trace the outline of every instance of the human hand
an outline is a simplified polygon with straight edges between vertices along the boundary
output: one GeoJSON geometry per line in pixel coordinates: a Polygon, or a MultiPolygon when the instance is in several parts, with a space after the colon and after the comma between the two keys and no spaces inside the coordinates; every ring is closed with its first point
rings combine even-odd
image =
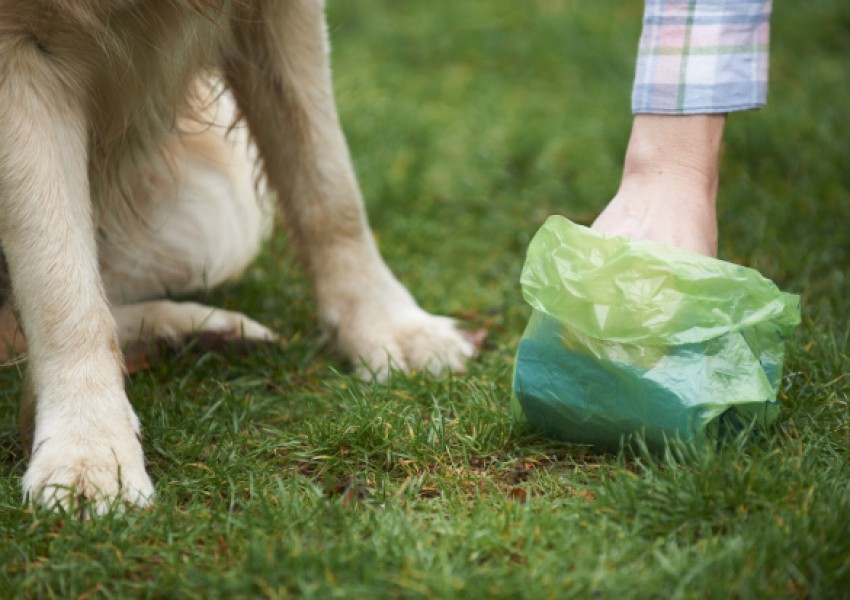
{"type": "Polygon", "coordinates": [[[725,115],[637,115],[635,119],[626,155],[622,180],[618,192],[592,225],[594,230],[611,235],[620,235],[634,239],[657,241],[711,256],[717,255],[716,196],[717,192],[719,155],[725,115]]]}

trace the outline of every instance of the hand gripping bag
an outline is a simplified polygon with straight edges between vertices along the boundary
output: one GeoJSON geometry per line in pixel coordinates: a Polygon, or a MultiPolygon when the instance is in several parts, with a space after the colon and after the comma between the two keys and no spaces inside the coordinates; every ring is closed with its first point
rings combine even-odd
{"type": "Polygon", "coordinates": [[[625,434],[641,433],[650,448],[661,448],[668,439],[697,443],[750,425],[762,429],[778,415],[777,395],[784,355],[784,344],[800,320],[799,297],[784,293],[754,270],[662,244],[605,236],[557,216],[549,218],[531,242],[521,277],[523,295],[534,310],[518,347],[514,372],[512,405],[516,415],[545,435],[566,441],[616,449],[625,434]]]}

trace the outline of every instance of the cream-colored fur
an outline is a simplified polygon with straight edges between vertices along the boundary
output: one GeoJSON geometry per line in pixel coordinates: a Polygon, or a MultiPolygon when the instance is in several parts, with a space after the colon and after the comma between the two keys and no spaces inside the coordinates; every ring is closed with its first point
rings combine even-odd
{"type": "MultiPolygon", "coordinates": [[[[163,300],[165,293],[188,293],[237,276],[255,255],[269,224],[268,209],[257,196],[256,167],[279,200],[299,256],[313,279],[320,317],[361,371],[383,377],[390,369],[461,369],[474,350],[449,319],[426,314],[384,265],[371,236],[332,96],[322,0],[0,0],[0,237],[11,281],[15,310],[24,332],[29,359],[24,414],[34,414],[31,460],[23,479],[25,499],[50,505],[70,506],[79,495],[93,500],[95,511],[103,511],[117,498],[138,506],[150,502],[154,489],[144,467],[139,423],[124,393],[120,347],[161,337],[177,340],[198,331],[258,339],[273,339],[273,333],[243,315],[194,304],[163,300]]],[[[24,349],[14,314],[7,305],[0,310],[0,333],[12,349],[24,349]]]]}

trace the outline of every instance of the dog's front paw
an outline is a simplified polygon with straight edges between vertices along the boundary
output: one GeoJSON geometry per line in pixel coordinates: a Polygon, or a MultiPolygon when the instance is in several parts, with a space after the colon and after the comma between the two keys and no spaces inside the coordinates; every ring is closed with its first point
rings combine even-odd
{"type": "Polygon", "coordinates": [[[480,338],[475,335],[468,335],[458,329],[455,320],[445,317],[432,315],[416,307],[397,313],[376,313],[347,326],[341,326],[338,332],[341,348],[358,364],[358,374],[363,377],[384,380],[393,369],[405,372],[424,370],[437,374],[446,371],[463,371],[468,360],[475,355],[480,338]]]}
{"type": "Polygon", "coordinates": [[[36,443],[30,463],[22,482],[25,501],[54,509],[59,508],[69,511],[86,510],[81,516],[104,514],[113,504],[122,503],[140,507],[148,504],[153,498],[153,486],[145,470],[143,453],[137,432],[132,427],[92,428],[84,426],[67,426],[36,443]]]}
{"type": "Polygon", "coordinates": [[[484,337],[484,332],[470,334],[459,330],[454,319],[429,314],[420,307],[411,295],[394,277],[375,252],[371,257],[366,253],[358,255],[353,250],[348,260],[328,261],[316,282],[316,292],[319,303],[320,318],[327,328],[334,333],[339,347],[354,363],[361,377],[385,380],[392,370],[408,372],[425,370],[435,374],[445,371],[463,371],[470,358],[474,356],[484,337]]]}

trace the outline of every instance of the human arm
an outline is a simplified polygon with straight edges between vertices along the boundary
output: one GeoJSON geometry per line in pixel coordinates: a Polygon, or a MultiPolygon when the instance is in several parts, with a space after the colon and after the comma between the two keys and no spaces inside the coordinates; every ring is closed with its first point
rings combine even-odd
{"type": "Polygon", "coordinates": [[[595,221],[592,228],[603,233],[666,243],[711,256],[717,255],[716,199],[721,141],[726,118],[723,114],[678,116],[654,115],[636,115],[626,154],[620,187],[616,195],[595,221]]]}
{"type": "Polygon", "coordinates": [[[632,106],[635,117],[624,164],[622,180],[617,194],[592,226],[598,231],[640,239],[651,239],[711,255],[717,252],[716,200],[721,142],[727,112],[761,107],[766,102],[770,0],[647,0],[632,98],[632,106]]]}

